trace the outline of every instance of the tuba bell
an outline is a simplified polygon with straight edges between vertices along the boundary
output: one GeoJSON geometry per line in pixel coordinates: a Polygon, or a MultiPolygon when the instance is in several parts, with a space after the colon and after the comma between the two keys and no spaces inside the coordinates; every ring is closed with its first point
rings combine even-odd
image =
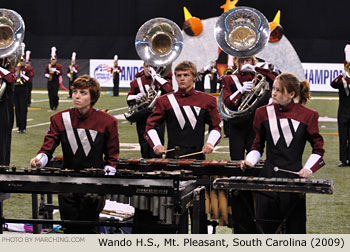
{"type": "MultiPolygon", "coordinates": [[[[24,38],[24,33],[25,27],[24,22],[21,16],[16,12],[12,10],[6,9],[0,9],[0,67],[10,70],[16,65],[20,57],[19,49],[24,38]]],[[[6,82],[0,80],[0,101],[6,89],[6,82]]]]}
{"type": "MultiPolygon", "coordinates": [[[[218,18],[214,31],[216,40],[221,49],[227,54],[239,58],[251,57],[259,52],[265,47],[269,40],[270,30],[268,21],[264,15],[256,9],[248,7],[237,7],[225,12],[218,18]]],[[[243,94],[241,105],[237,111],[231,110],[225,106],[223,99],[223,89],[221,92],[219,97],[218,106],[219,112],[223,119],[227,120],[239,118],[246,116],[249,112],[254,111],[257,106],[263,101],[265,102],[268,94],[269,87],[268,83],[263,75],[254,72],[255,76],[253,80],[253,87],[251,91],[243,94]]]]}
{"type": "MultiPolygon", "coordinates": [[[[135,43],[135,47],[138,54],[141,59],[153,67],[156,67],[155,71],[163,77],[165,77],[171,70],[171,64],[181,53],[183,45],[183,37],[182,32],[178,25],[169,19],[161,18],[155,18],[148,21],[141,26],[136,34],[135,43]]],[[[129,106],[129,110],[124,115],[127,120],[131,122],[135,122],[150,114],[156,98],[160,96],[161,92],[156,90],[154,84],[154,79],[153,79],[144,99],[142,99],[134,105],[129,106]]]]}

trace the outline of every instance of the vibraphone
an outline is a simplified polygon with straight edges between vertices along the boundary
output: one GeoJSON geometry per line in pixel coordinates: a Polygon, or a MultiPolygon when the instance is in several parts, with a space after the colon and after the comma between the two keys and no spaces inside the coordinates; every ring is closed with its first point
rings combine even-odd
{"type": "MultiPolygon", "coordinates": [[[[0,191],[6,193],[68,193],[72,192],[77,193],[107,196],[107,198],[123,200],[126,203],[130,197],[131,204],[142,209],[149,209],[164,222],[165,225],[179,226],[181,219],[187,211],[194,197],[196,186],[196,181],[184,177],[189,173],[175,170],[166,172],[154,171],[147,172],[141,171],[131,173],[121,169],[113,176],[106,176],[102,169],[85,169],[78,173],[71,170],[56,168],[28,169],[11,168],[7,169],[0,169],[0,191]]],[[[17,222],[24,223],[14,219],[4,219],[1,211],[1,222],[17,222]]],[[[187,227],[179,227],[179,230],[185,232],[187,227]]],[[[40,223],[38,222],[25,221],[29,223],[40,223]]]]}
{"type": "Polygon", "coordinates": [[[334,189],[334,185],[332,180],[320,179],[293,178],[267,178],[261,177],[233,176],[228,178],[218,178],[214,180],[213,184],[214,188],[219,189],[225,189],[229,190],[234,189],[256,191],[271,191],[286,192],[309,193],[332,194],[334,189]]]}

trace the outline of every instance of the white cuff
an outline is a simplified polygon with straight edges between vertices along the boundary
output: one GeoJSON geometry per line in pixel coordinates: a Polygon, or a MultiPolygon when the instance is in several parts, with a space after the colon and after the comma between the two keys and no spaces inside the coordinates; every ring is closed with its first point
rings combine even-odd
{"type": "Polygon", "coordinates": [[[261,156],[260,152],[256,150],[251,150],[253,151],[250,151],[247,155],[245,160],[250,162],[254,167],[255,165],[259,160],[261,157],[261,156]]]}
{"type": "Polygon", "coordinates": [[[127,101],[136,100],[138,96],[139,95],[130,95],[127,97],[127,101]]]}
{"type": "Polygon", "coordinates": [[[73,72],[76,73],[78,72],[75,67],[74,69],[73,67],[73,72]]]}
{"type": "Polygon", "coordinates": [[[163,145],[162,144],[158,135],[157,131],[154,129],[152,129],[148,131],[147,134],[150,138],[150,139],[152,142],[154,146],[155,147],[159,145],[163,145]]]}
{"type": "Polygon", "coordinates": [[[213,146],[217,146],[216,145],[220,139],[221,137],[221,133],[217,130],[211,130],[207,139],[207,143],[209,143],[213,145],[213,146]]]}
{"type": "Polygon", "coordinates": [[[157,76],[154,76],[155,80],[156,80],[162,85],[168,82],[163,78],[159,76],[155,75],[157,76]]]}
{"type": "Polygon", "coordinates": [[[46,165],[48,162],[48,156],[44,153],[39,153],[36,157],[41,163],[41,167],[47,166],[46,165]]]}
{"type": "Polygon", "coordinates": [[[104,169],[105,175],[107,175],[111,176],[115,175],[116,171],[116,168],[112,167],[113,166],[106,165],[105,167],[104,165],[104,169]]]}
{"type": "Polygon", "coordinates": [[[303,168],[304,169],[310,170],[311,174],[313,173],[311,169],[319,160],[321,158],[322,158],[320,155],[316,154],[311,154],[305,164],[303,168]]]}
{"type": "Polygon", "coordinates": [[[4,75],[8,75],[10,72],[7,70],[1,67],[0,66],[0,70],[4,75]]]}
{"type": "Polygon", "coordinates": [[[231,102],[238,94],[239,92],[243,93],[239,90],[237,90],[237,91],[233,93],[230,97],[231,102]]]}
{"type": "Polygon", "coordinates": [[[70,73],[67,73],[67,77],[70,78],[71,77],[70,73]]]}
{"type": "Polygon", "coordinates": [[[44,76],[47,78],[49,78],[49,74],[47,72],[44,76]]]}

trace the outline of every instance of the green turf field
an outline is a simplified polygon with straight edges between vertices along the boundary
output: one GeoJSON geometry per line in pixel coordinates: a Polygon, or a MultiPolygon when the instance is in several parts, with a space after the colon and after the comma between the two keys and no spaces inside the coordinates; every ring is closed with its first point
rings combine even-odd
{"type": "MultiPolygon", "coordinates": [[[[339,161],[338,148],[338,142],[336,116],[338,104],[338,99],[314,99],[308,103],[308,106],[319,111],[320,117],[319,126],[324,138],[326,152],[324,157],[326,165],[314,175],[314,178],[333,179],[335,187],[334,195],[307,194],[307,232],[315,234],[320,233],[324,234],[329,233],[350,234],[350,167],[338,168],[337,165],[339,161]]],[[[28,167],[30,159],[35,156],[42,143],[44,136],[48,129],[49,125],[49,118],[54,112],[48,111],[49,106],[47,93],[33,93],[32,96],[33,101],[28,113],[28,125],[26,134],[17,134],[15,124],[12,137],[11,165],[19,167],[28,167]]],[[[138,143],[135,123],[132,125],[124,120],[119,120],[119,134],[121,146],[120,157],[140,157],[140,153],[137,149],[138,143]]],[[[10,199],[4,201],[4,214],[6,218],[28,218],[31,214],[31,200],[30,195],[22,194],[12,194],[10,199]]],[[[96,108],[109,110],[111,114],[121,115],[127,111],[126,96],[122,95],[117,98],[107,94],[102,94],[100,99],[95,106],[96,108]]],[[[228,139],[223,138],[213,154],[207,155],[207,159],[229,159],[228,139]]],[[[59,111],[72,106],[71,101],[66,94],[60,93],[60,100],[59,111]]],[[[229,233],[232,231],[225,227],[218,227],[218,233],[229,233]]],[[[304,161],[309,156],[311,149],[308,143],[305,149],[304,161]]],[[[314,96],[326,98],[330,97],[334,98],[338,96],[324,94],[313,94],[314,96]]],[[[56,151],[55,155],[61,154],[60,146],[56,151]]]]}

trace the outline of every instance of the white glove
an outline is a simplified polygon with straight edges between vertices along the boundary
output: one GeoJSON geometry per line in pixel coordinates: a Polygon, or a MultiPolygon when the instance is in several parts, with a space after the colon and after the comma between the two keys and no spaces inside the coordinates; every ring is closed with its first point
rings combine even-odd
{"type": "Polygon", "coordinates": [[[246,64],[242,66],[240,70],[240,71],[245,72],[255,72],[255,66],[254,66],[250,64],[246,64]]]}
{"type": "Polygon", "coordinates": [[[208,64],[204,69],[204,71],[209,71],[211,69],[212,65],[210,64],[208,64]]]}
{"type": "Polygon", "coordinates": [[[47,78],[49,78],[49,74],[47,72],[44,76],[47,78]]]}
{"type": "Polygon", "coordinates": [[[26,76],[22,71],[20,75],[21,77],[22,78],[27,81],[30,79],[28,78],[30,77],[26,76]]]}
{"type": "Polygon", "coordinates": [[[138,101],[144,96],[142,93],[139,93],[135,96],[135,100],[138,101]]]}
{"type": "Polygon", "coordinates": [[[70,78],[71,77],[70,73],[67,73],[67,77],[70,78]]]}
{"type": "Polygon", "coordinates": [[[107,165],[104,167],[105,176],[106,175],[112,176],[115,175],[116,171],[116,169],[114,167],[107,165]]]}
{"type": "Polygon", "coordinates": [[[54,72],[58,69],[55,68],[51,68],[51,71],[54,72]]]}
{"type": "Polygon", "coordinates": [[[157,74],[153,67],[150,67],[149,69],[149,73],[150,71],[151,76],[155,77],[157,74]]]}
{"type": "Polygon", "coordinates": [[[250,91],[252,88],[253,83],[250,81],[245,81],[247,82],[243,82],[243,86],[238,90],[243,94],[245,92],[250,91]]]}

